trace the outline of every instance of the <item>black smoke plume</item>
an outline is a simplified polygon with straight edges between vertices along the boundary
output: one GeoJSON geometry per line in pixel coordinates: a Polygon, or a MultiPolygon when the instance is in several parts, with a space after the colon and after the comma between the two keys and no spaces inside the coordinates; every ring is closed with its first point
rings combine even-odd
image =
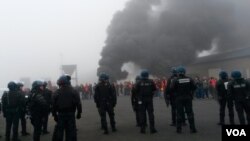
{"type": "Polygon", "coordinates": [[[102,58],[99,62],[98,72],[106,72],[111,75],[113,79],[118,80],[125,79],[128,73],[125,71],[120,71],[123,64],[128,62],[132,62],[142,68],[147,68],[152,75],[159,76],[166,75],[171,67],[182,64],[186,65],[196,59],[199,52],[206,50],[210,50],[214,44],[217,46],[217,52],[219,52],[236,48],[249,47],[250,35],[250,4],[249,0],[131,0],[126,5],[125,9],[116,13],[113,18],[110,25],[107,30],[108,36],[101,54],[102,58]]]}

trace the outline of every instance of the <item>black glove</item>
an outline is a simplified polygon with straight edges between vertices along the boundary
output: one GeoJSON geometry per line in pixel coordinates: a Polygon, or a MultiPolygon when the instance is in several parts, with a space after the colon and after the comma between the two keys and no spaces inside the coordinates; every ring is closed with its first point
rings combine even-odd
{"type": "Polygon", "coordinates": [[[77,113],[77,114],[76,118],[79,119],[81,118],[81,113],[77,113]]]}
{"type": "Polygon", "coordinates": [[[54,115],[54,121],[57,122],[58,120],[58,116],[56,115],[54,115]]]}

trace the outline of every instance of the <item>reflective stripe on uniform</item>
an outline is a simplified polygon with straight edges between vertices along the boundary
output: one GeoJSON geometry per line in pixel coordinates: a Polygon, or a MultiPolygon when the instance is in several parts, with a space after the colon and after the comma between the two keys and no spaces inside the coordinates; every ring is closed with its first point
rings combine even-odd
{"type": "Polygon", "coordinates": [[[188,78],[184,79],[180,79],[177,81],[181,84],[182,83],[189,83],[190,81],[190,79],[188,78]]]}
{"type": "Polygon", "coordinates": [[[246,84],[238,84],[233,86],[235,88],[242,88],[246,87],[246,84]]]}
{"type": "Polygon", "coordinates": [[[150,86],[152,84],[150,83],[141,83],[141,86],[150,86]]]}

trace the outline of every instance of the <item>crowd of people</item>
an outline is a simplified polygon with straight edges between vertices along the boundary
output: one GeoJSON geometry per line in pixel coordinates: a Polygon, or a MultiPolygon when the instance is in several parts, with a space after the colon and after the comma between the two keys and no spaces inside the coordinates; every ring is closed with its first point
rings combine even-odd
{"type": "MultiPolygon", "coordinates": [[[[194,81],[197,88],[195,91],[195,95],[193,96],[197,99],[199,99],[212,98],[217,99],[216,91],[216,87],[217,79],[213,77],[210,78],[204,77],[202,79],[199,77],[195,77],[194,81]]],[[[113,83],[113,84],[115,87],[116,92],[117,96],[131,96],[131,91],[135,81],[126,81],[118,83],[113,83]]],[[[85,84],[81,84],[80,86],[76,86],[76,89],[79,91],[81,99],[84,100],[92,99],[94,94],[94,86],[98,85],[95,83],[92,85],[91,83],[87,83],[85,84]]],[[[163,98],[164,94],[167,84],[167,79],[164,77],[160,79],[156,78],[157,79],[152,79],[156,86],[156,90],[154,93],[156,94],[153,96],[163,98]]]]}
{"type": "Polygon", "coordinates": [[[154,109],[153,98],[158,96],[164,98],[167,106],[171,106],[172,121],[171,126],[176,127],[176,133],[182,133],[182,126],[186,126],[186,118],[188,121],[191,133],[196,133],[197,131],[195,124],[195,120],[192,103],[193,99],[202,99],[212,97],[219,101],[220,106],[219,125],[224,125],[225,111],[226,104],[229,112],[230,124],[235,124],[234,113],[234,107],[235,107],[241,125],[250,124],[250,83],[242,77],[240,71],[233,71],[230,78],[227,72],[224,71],[220,72],[218,80],[212,77],[208,80],[204,76],[201,80],[198,76],[194,80],[190,77],[186,76],[186,69],[181,66],[172,69],[172,75],[167,79],[150,79],[148,70],[144,70],[136,77],[135,82],[113,83],[109,81],[109,76],[105,73],[100,73],[98,83],[81,85],[74,88],[71,84],[71,77],[68,75],[61,75],[57,81],[58,88],[52,86],[53,90],[48,89],[47,82],[37,80],[32,83],[32,89],[24,89],[22,82],[8,82],[9,91],[4,93],[2,97],[2,110],[3,115],[6,120],[5,140],[10,141],[11,137],[11,129],[12,131],[12,141],[19,141],[18,132],[19,121],[21,121],[22,130],[21,132],[23,136],[29,135],[26,129],[26,116],[30,119],[33,126],[33,141],[40,141],[40,135],[49,133],[48,128],[48,117],[51,112],[56,124],[53,132],[52,141],[63,141],[64,133],[67,141],[77,141],[76,123],[75,119],[80,119],[82,111],[81,99],[94,99],[101,121],[101,128],[105,134],[109,134],[108,124],[106,114],[109,115],[112,133],[117,131],[114,109],[117,104],[117,96],[122,95],[127,96],[131,96],[131,103],[135,114],[137,126],[140,128],[140,133],[145,134],[148,127],[151,134],[157,133],[154,118],[154,109]],[[149,126],[146,124],[149,119],[149,126]]]}

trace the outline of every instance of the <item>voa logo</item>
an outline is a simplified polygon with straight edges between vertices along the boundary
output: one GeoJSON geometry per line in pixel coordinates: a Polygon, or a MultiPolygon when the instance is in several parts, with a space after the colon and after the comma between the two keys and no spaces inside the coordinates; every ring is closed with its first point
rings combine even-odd
{"type": "Polygon", "coordinates": [[[232,136],[246,136],[246,133],[244,129],[238,130],[240,129],[226,129],[226,131],[228,136],[234,135],[232,136]]]}

